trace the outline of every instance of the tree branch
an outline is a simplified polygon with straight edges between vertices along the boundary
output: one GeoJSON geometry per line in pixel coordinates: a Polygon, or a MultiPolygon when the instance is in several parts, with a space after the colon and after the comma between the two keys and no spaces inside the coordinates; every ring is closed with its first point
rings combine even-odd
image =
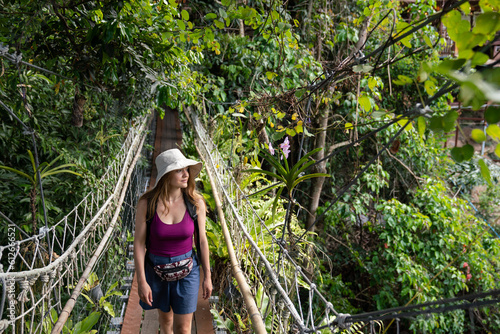
{"type": "Polygon", "coordinates": [[[391,154],[390,150],[387,150],[387,154],[392,158],[401,164],[417,181],[423,181],[424,179],[415,175],[413,171],[400,160],[398,158],[391,154]]]}
{"type": "Polygon", "coordinates": [[[59,7],[55,1],[56,0],[51,0],[52,5],[54,12],[56,15],[60,20],[62,22],[66,29],[65,33],[70,41],[73,45],[75,48],[75,50],[78,50],[77,45],[71,32],[71,28],[69,27],[65,18],[58,10],[59,7]]]}

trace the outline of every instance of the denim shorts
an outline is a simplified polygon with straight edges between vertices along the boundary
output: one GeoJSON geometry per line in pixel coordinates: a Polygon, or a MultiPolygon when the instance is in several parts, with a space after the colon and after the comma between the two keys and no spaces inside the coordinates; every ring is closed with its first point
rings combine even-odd
{"type": "MultiPolygon", "coordinates": [[[[177,281],[162,281],[160,277],[155,273],[151,265],[145,262],[145,270],[146,280],[152,291],[153,300],[152,307],[141,301],[140,304],[144,310],[157,309],[167,313],[172,309],[175,314],[187,314],[195,312],[197,307],[198,294],[200,281],[200,272],[198,259],[193,253],[193,268],[189,275],[184,278],[177,281]]],[[[187,253],[179,256],[171,257],[164,257],[155,255],[148,252],[150,260],[154,265],[165,264],[175,262],[192,256],[192,250],[187,253]]]]}

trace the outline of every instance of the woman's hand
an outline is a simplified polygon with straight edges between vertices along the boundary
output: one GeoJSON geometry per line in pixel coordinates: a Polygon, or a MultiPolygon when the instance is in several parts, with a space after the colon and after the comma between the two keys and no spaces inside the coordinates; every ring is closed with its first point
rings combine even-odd
{"type": "Polygon", "coordinates": [[[211,296],[213,288],[211,278],[209,277],[210,278],[205,278],[203,281],[202,287],[203,291],[203,299],[207,299],[211,296]]]}
{"type": "Polygon", "coordinates": [[[153,298],[152,297],[152,291],[150,287],[147,282],[142,283],[138,284],[138,293],[141,301],[142,301],[152,307],[153,298]]]}

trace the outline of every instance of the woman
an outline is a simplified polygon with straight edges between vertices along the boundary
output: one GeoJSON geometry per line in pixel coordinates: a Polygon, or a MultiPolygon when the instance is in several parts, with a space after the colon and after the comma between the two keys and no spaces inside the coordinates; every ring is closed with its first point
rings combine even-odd
{"type": "Polygon", "coordinates": [[[134,257],[140,302],[144,310],[158,309],[161,332],[165,334],[191,333],[192,314],[196,310],[200,278],[198,261],[201,261],[204,277],[202,286],[204,299],[208,299],[212,291],[211,275],[209,263],[209,251],[205,230],[206,208],[203,197],[195,190],[195,179],[202,167],[201,163],[187,158],[177,149],[171,149],[160,154],[156,159],[158,174],[155,186],[140,197],[136,212],[136,223],[134,241],[134,257]],[[163,264],[189,262],[192,257],[192,268],[187,276],[178,280],[168,281],[157,273],[163,264]],[[188,211],[186,200],[195,205],[197,214],[198,230],[196,232],[195,224],[188,211]],[[202,253],[199,260],[193,249],[193,234],[199,246],[198,254],[202,253]]]}

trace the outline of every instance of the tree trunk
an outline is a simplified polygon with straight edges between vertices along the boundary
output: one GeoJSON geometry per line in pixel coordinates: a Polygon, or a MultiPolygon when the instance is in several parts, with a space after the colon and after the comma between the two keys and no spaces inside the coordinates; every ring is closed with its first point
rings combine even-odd
{"type": "Polygon", "coordinates": [[[244,37],[245,35],[244,21],[242,19],[238,19],[239,29],[239,33],[240,37],[244,37]]]}
{"type": "Polygon", "coordinates": [[[368,16],[370,17],[366,17],[358,33],[358,41],[355,46],[353,53],[353,56],[356,57],[356,53],[364,48],[365,43],[368,35],[368,29],[371,22],[372,16],[368,16]]]}
{"type": "MultiPolygon", "coordinates": [[[[306,228],[309,229],[314,222],[316,218],[316,211],[318,208],[323,185],[326,178],[323,177],[312,178],[312,187],[311,200],[309,208],[309,211],[306,223],[306,228]]],[[[320,131],[316,138],[315,148],[321,147],[325,148],[326,140],[326,131],[328,123],[329,110],[326,110],[323,115],[321,115],[319,119],[319,123],[320,131]]],[[[313,173],[326,173],[326,160],[314,166],[313,173]]],[[[313,157],[317,160],[320,160],[324,158],[325,154],[325,150],[321,150],[313,157]]]]}
{"type": "Polygon", "coordinates": [[[304,20],[302,28],[302,35],[305,35],[306,31],[307,25],[310,25],[310,23],[313,7],[314,0],[309,0],[307,13],[306,20],[304,20]]]}
{"type": "MultiPolygon", "coordinates": [[[[239,31],[239,36],[241,37],[245,37],[245,36],[244,19],[238,19],[239,31]]],[[[246,2],[248,1],[244,0],[239,3],[243,4],[244,6],[248,3],[246,2]]]]}
{"type": "Polygon", "coordinates": [[[74,99],[73,106],[73,110],[71,124],[76,127],[81,127],[83,124],[83,113],[84,107],[86,100],[84,96],[78,93],[76,93],[74,99]]]}

